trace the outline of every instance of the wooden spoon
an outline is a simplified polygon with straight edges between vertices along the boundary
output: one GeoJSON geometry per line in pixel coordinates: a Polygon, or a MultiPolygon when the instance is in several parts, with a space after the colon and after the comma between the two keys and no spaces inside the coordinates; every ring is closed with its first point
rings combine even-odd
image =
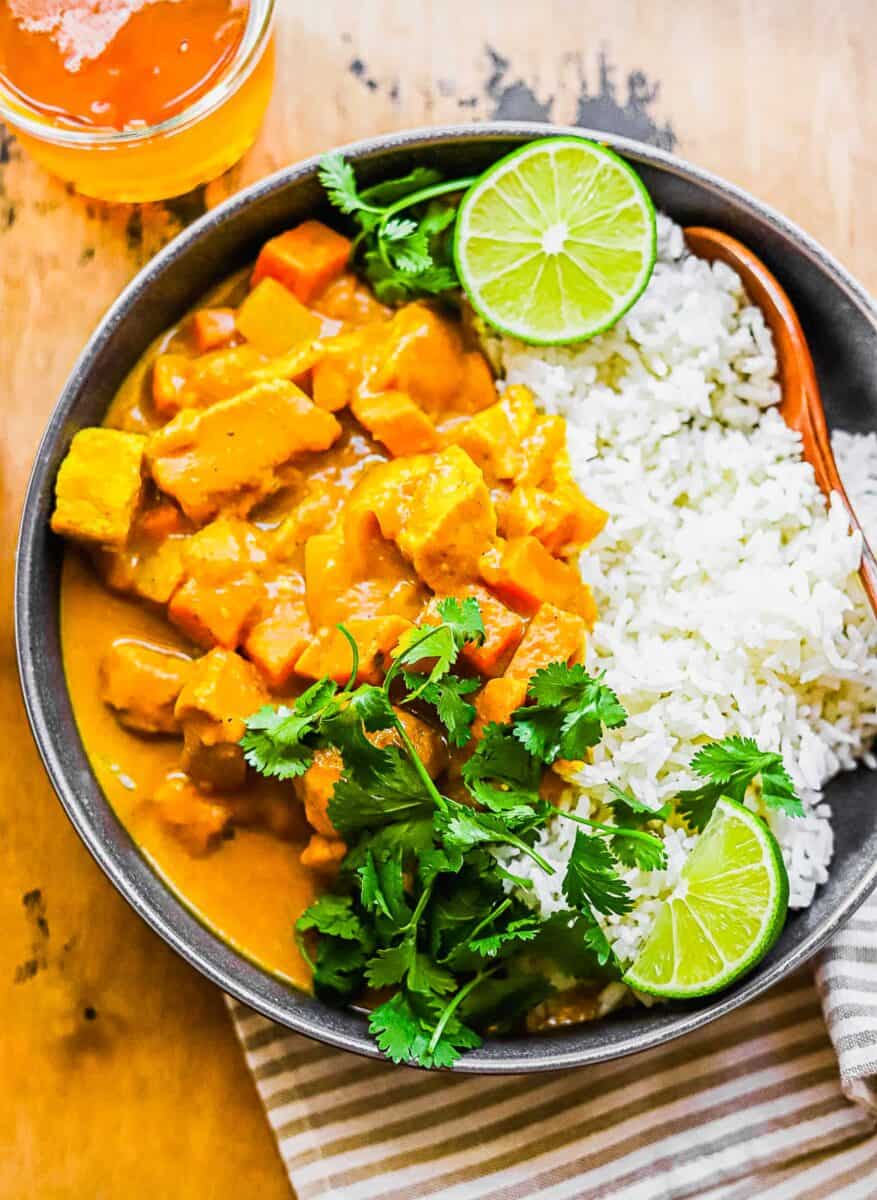
{"type": "Polygon", "coordinates": [[[837,492],[847,510],[851,524],[862,536],[862,557],[859,571],[862,584],[874,611],[877,616],[877,562],[841,481],[832,450],[819,388],[810,351],[797,314],[786,292],[775,277],[758,257],[733,237],[709,227],[689,227],[684,230],[685,239],[692,253],[709,261],[720,260],[734,269],[740,277],[749,296],[761,309],[773,336],[777,352],[782,395],[779,411],[787,425],[801,434],[803,457],[813,468],[818,485],[827,497],[832,491],[837,492]]]}

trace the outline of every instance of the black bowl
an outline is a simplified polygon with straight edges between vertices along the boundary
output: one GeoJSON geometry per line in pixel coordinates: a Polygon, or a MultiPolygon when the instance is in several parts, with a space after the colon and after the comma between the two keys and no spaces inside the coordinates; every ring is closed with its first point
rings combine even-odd
{"type": "MultiPolygon", "coordinates": [[[[263,180],[211,212],[170,243],[126,288],[84,350],[57,405],[40,446],[27,493],[19,540],[15,601],[18,662],[28,714],[44,764],[72,823],[99,864],[136,911],[176,950],[223,989],[262,1014],[312,1038],[361,1054],[377,1055],[361,1015],[333,1009],[289,987],[242,956],[202,925],[148,865],[104,798],[81,744],[64,679],[59,632],[59,589],[63,544],[49,531],[55,473],[76,430],[100,422],[117,387],[148,344],[214,284],[251,259],[262,241],[309,215],[328,215],[313,159],[263,180]]],[[[810,341],[830,423],[851,430],[877,429],[877,313],[865,292],[824,250],[788,221],[736,188],[661,151],[617,137],[543,125],[498,123],[406,132],[362,142],[344,150],[366,181],[396,176],[423,162],[460,177],[478,172],[521,143],[548,134],[583,134],[608,143],[636,166],[657,205],[682,224],[713,225],[738,237],[763,259],[790,292],[810,341]]],[[[826,791],[835,812],[836,851],[830,878],[807,911],[793,915],[775,948],[747,978],[716,998],[627,1014],[553,1035],[494,1040],[464,1057],[457,1069],[481,1073],[507,1073],[564,1068],[607,1060],[663,1043],[723,1015],[772,986],[809,958],[864,900],[877,881],[877,790],[868,771],[860,770],[835,778],[826,791]]]]}

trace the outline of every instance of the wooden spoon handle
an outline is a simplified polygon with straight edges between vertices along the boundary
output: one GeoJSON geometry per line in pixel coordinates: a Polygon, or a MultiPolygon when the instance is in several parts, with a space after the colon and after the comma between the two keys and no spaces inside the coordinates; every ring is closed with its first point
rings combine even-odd
{"type": "Polygon", "coordinates": [[[758,257],[736,239],[720,231],[706,227],[688,227],[684,231],[687,244],[694,254],[709,261],[720,260],[739,273],[749,298],[759,306],[772,333],[777,353],[782,396],[779,411],[786,424],[801,435],[803,457],[813,468],[817,483],[826,496],[837,491],[846,509],[852,526],[859,531],[863,544],[860,577],[873,611],[877,616],[877,561],[847,495],[836,466],[814,366],[805,335],[796,311],[784,288],[758,257]]]}

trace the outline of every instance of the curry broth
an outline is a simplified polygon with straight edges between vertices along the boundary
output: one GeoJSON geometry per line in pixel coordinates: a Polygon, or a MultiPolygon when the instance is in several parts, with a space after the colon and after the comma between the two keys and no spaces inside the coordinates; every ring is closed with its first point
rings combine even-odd
{"type": "Polygon", "coordinates": [[[62,581],[61,621],[64,668],[77,723],[93,769],[110,804],[146,857],[184,902],[219,935],[262,966],[301,988],[309,987],[309,973],[293,938],[294,921],[316,894],[314,875],[297,861],[305,842],[284,841],[269,833],[236,828],[234,837],[206,856],[195,856],[150,812],[149,797],[180,758],[178,738],[143,738],[125,730],[99,696],[99,660],[114,639],[125,636],[149,643],[191,649],[162,617],[147,610],[143,605],[107,591],[78,550],[71,548],[66,552],[62,581]]]}

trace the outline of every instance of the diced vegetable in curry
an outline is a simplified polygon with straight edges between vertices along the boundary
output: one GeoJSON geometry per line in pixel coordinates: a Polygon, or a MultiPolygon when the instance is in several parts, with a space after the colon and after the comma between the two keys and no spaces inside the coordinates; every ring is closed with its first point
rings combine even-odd
{"type": "Polygon", "coordinates": [[[576,566],[577,555],[601,530],[607,515],[583,496],[572,478],[563,419],[541,414],[525,387],[498,389],[486,359],[457,317],[421,301],[387,310],[348,269],[350,241],[314,220],[267,242],[250,277],[233,279],[152,348],[119,393],[102,428],[78,432],[59,473],[52,528],[81,548],[67,562],[64,601],[65,664],[84,739],[111,800],[160,867],[209,921],[270,967],[302,982],[305,975],[292,947],[291,922],[335,870],[346,849],[327,812],[341,764],[336,750],[319,750],[305,775],[286,783],[255,777],[239,745],[248,716],[325,678],[346,684],[357,649],[356,683],[381,684],[399,642],[417,624],[438,622],[442,597],[476,598],[486,636],[462,649],[461,668],[474,681],[469,696],[476,710],[472,744],[449,747],[443,731],[405,709],[397,714],[432,778],[442,778],[448,795],[485,724],[506,721],[524,702],[530,677],[549,662],[580,662],[596,608],[576,566]],[[293,906],[277,907],[277,886],[289,887],[293,906]]]}

